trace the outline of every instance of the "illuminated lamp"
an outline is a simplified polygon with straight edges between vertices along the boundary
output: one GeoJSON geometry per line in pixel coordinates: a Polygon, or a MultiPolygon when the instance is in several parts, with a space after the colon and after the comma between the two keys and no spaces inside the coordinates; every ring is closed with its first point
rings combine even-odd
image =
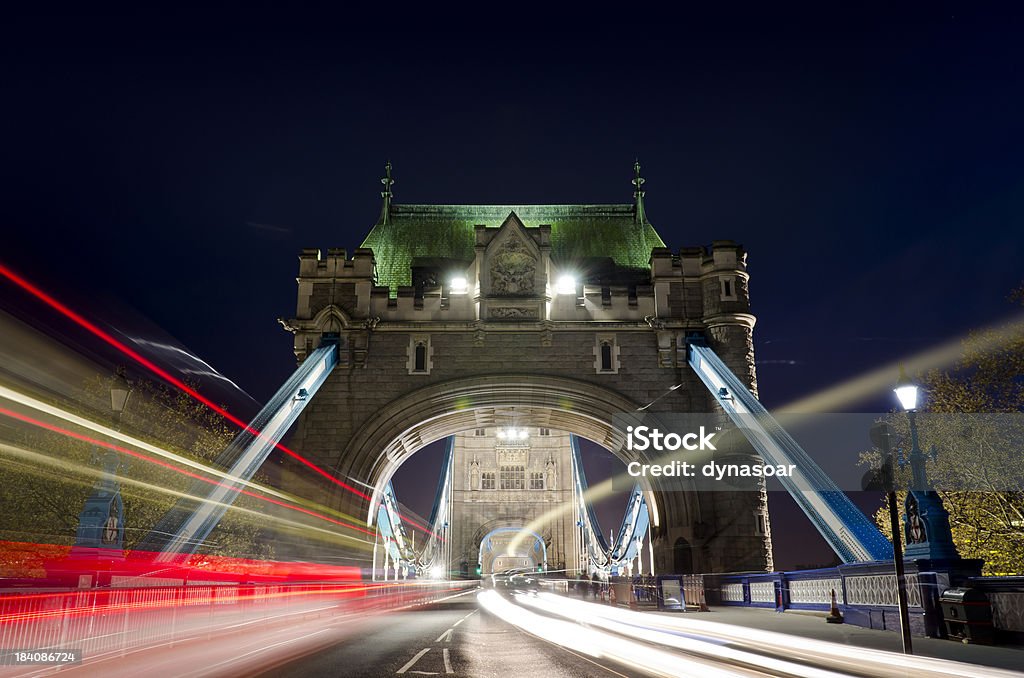
{"type": "Polygon", "coordinates": [[[917,410],[918,392],[918,386],[908,378],[902,366],[901,366],[898,380],[896,385],[894,391],[903,409],[908,412],[917,410]]]}
{"type": "Polygon", "coordinates": [[[563,295],[575,295],[577,290],[577,282],[574,276],[567,274],[559,277],[556,286],[556,294],[563,295]]]}

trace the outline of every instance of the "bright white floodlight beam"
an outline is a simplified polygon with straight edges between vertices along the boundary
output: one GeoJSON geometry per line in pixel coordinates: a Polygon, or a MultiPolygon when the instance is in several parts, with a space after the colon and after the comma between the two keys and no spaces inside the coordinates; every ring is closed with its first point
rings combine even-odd
{"type": "Polygon", "coordinates": [[[894,391],[903,409],[908,412],[916,410],[918,398],[918,386],[909,379],[901,365],[900,370],[900,375],[894,391]]]}
{"type": "Polygon", "coordinates": [[[450,293],[454,295],[463,295],[468,293],[468,282],[466,278],[462,276],[452,277],[450,284],[450,293]]]}
{"type": "Polygon", "coordinates": [[[558,278],[556,286],[556,293],[560,295],[576,294],[577,282],[574,276],[570,275],[563,275],[558,278]]]}

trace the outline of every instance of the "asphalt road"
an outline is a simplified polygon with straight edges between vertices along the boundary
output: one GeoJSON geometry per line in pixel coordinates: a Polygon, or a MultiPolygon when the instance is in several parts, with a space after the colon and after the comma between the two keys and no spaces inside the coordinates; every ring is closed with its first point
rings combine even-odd
{"type": "Polygon", "coordinates": [[[633,676],[637,675],[618,665],[583,656],[526,633],[480,609],[477,603],[476,591],[438,604],[366,618],[358,623],[358,630],[329,647],[269,668],[258,674],[261,678],[308,677],[365,677],[443,675],[480,677],[520,675],[554,678],[633,676]]]}
{"type": "MultiPolygon", "coordinates": [[[[438,676],[557,678],[662,675],[726,678],[773,676],[904,678],[908,676],[1024,678],[1014,649],[976,647],[973,658],[962,653],[949,657],[967,663],[881,651],[857,640],[863,633],[887,636],[884,632],[846,631],[830,643],[819,638],[834,629],[819,618],[781,617],[789,623],[780,627],[775,614],[733,610],[701,615],[641,612],[549,594],[473,589],[435,603],[396,610],[347,608],[323,601],[227,625],[216,630],[126,651],[112,651],[79,665],[60,667],[0,667],[0,675],[41,678],[51,675],[118,678],[156,678],[315,677],[438,676]]],[[[947,641],[933,640],[944,648],[954,647],[947,641]]]]}

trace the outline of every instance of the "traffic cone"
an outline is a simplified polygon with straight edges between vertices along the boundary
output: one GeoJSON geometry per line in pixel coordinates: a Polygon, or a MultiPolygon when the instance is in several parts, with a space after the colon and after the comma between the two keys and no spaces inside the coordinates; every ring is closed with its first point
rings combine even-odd
{"type": "Polygon", "coordinates": [[[699,611],[704,612],[709,612],[710,609],[706,602],[704,587],[701,587],[699,597],[699,611]]]}
{"type": "Polygon", "coordinates": [[[838,607],[835,590],[831,589],[831,607],[829,615],[825,618],[827,623],[843,623],[844,619],[838,607]]]}

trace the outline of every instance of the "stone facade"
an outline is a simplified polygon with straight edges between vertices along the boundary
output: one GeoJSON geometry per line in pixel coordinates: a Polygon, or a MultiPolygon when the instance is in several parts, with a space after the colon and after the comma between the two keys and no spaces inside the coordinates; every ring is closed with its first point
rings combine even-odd
{"type": "MultiPolygon", "coordinates": [[[[686,336],[701,334],[734,372],[756,392],[746,256],[742,246],[728,240],[674,252],[664,247],[638,205],[540,206],[401,206],[388,204],[364,245],[350,256],[343,250],[303,250],[300,256],[296,317],[280,322],[294,337],[294,354],[300,362],[326,335],[339,342],[340,363],[302,415],[291,442],[295,450],[339,474],[381,489],[401,463],[423,445],[450,435],[514,424],[575,432],[605,446],[629,462],[611,418],[657,400],[646,412],[715,412],[720,410],[686,362],[686,336]],[[648,252],[646,267],[637,268],[638,252],[648,252]],[[406,278],[395,261],[413,269],[406,278]]],[[[693,494],[652,479],[647,500],[654,505],[655,568],[661,573],[681,568],[699,572],[770,569],[771,545],[765,491],[693,494]]],[[[366,500],[341,492],[336,497],[337,506],[351,515],[373,517],[366,500]]]]}

